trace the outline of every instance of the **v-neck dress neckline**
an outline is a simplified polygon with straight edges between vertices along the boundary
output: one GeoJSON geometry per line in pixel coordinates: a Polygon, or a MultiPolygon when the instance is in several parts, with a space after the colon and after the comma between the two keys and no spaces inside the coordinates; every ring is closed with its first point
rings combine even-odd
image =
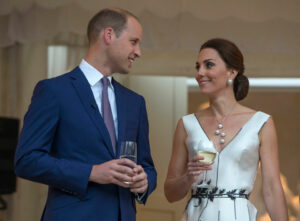
{"type": "MultiPolygon", "coordinates": [[[[243,125],[236,133],[227,143],[221,150],[222,151],[218,151],[215,146],[216,145],[213,145],[214,150],[218,153],[220,154],[225,149],[229,146],[231,142],[233,142],[243,129],[247,127],[246,126],[250,123],[248,122],[251,122],[253,118],[254,120],[255,115],[261,111],[258,111],[253,114],[252,115],[243,125]]],[[[201,124],[197,116],[196,117],[196,113],[193,114],[196,119],[198,123],[198,125],[204,135],[205,135],[206,139],[214,144],[213,141],[210,139],[205,130],[201,124]]]]}

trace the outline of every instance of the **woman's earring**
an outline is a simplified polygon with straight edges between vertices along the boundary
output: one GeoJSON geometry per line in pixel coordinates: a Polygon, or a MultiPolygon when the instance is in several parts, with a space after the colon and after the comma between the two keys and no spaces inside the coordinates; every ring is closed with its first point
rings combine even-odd
{"type": "Polygon", "coordinates": [[[227,85],[230,86],[233,84],[233,80],[230,78],[228,78],[227,81],[227,85]]]}

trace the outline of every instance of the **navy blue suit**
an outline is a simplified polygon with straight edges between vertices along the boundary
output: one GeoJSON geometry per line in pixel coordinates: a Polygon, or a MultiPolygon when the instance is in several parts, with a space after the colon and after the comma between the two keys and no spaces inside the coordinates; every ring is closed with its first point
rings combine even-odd
{"type": "Polygon", "coordinates": [[[112,184],[101,185],[88,181],[90,174],[93,165],[103,163],[119,157],[120,141],[136,141],[138,146],[137,161],[144,169],[148,176],[148,190],[143,202],[145,203],[150,193],[155,189],[157,176],[150,153],[148,134],[148,122],[144,98],[121,85],[113,79],[113,83],[116,99],[118,122],[118,141],[116,157],[114,154],[108,132],[97,106],[89,84],[79,67],[69,73],[52,79],[40,81],[35,88],[30,106],[24,118],[24,123],[15,156],[15,170],[17,175],[23,178],[49,185],[48,196],[42,219],[46,221],[80,221],[84,220],[93,221],[115,221],[119,219],[123,221],[130,221],[135,220],[135,196],[129,189],[112,184]]]}

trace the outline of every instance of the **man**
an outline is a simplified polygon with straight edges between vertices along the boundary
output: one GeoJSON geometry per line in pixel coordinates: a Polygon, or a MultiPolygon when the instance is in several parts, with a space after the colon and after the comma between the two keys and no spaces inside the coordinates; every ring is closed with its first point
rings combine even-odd
{"type": "Polygon", "coordinates": [[[26,179],[49,185],[48,196],[42,219],[46,221],[78,221],[86,220],[91,221],[127,221],[135,220],[135,198],[141,203],[145,203],[149,195],[156,187],[156,173],[150,153],[148,134],[148,122],[144,98],[122,86],[110,76],[114,73],[128,74],[134,60],[140,56],[140,43],[142,35],[142,28],[137,18],[129,12],[121,9],[103,9],[89,21],[88,30],[89,47],[86,57],[82,60],[81,64],[69,73],[56,78],[40,81],[34,91],[31,104],[24,118],[24,123],[15,157],[15,170],[17,175],[26,179]],[[121,141],[135,141],[137,145],[137,165],[128,159],[118,159],[121,141]]]}

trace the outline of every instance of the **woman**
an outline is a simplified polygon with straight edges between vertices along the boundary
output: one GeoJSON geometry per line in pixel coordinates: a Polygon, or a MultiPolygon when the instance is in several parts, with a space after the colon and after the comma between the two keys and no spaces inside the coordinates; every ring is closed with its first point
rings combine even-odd
{"type": "Polygon", "coordinates": [[[191,188],[192,194],[187,206],[182,220],[195,221],[231,221],[235,220],[244,221],[251,221],[256,220],[256,209],[247,198],[251,192],[260,159],[263,181],[263,194],[266,206],[272,220],[284,221],[288,220],[286,204],[280,180],[279,173],[278,151],[276,133],[273,120],[270,116],[262,112],[254,110],[237,103],[247,96],[249,84],[248,79],[243,74],[244,70],[243,57],[236,45],[226,39],[211,39],[202,45],[196,63],[196,78],[202,94],[208,97],[211,106],[197,113],[188,115],[179,120],[174,137],[173,150],[165,183],[165,195],[169,202],[177,201],[185,197],[191,188]],[[217,153],[213,163],[204,162],[204,156],[197,156],[199,150],[217,153]]]}

